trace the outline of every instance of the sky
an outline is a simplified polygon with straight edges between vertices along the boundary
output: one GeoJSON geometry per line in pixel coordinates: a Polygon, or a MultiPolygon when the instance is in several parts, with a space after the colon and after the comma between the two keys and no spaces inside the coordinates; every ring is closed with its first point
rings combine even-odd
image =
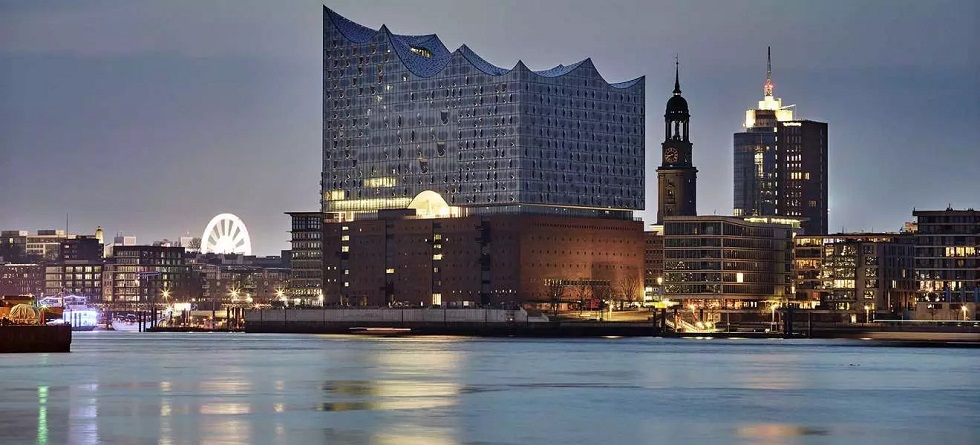
{"type": "MultiPolygon", "coordinates": [[[[288,248],[289,217],[283,212],[318,210],[321,140],[322,3],[306,1],[0,1],[0,229],[68,228],[75,233],[91,233],[100,224],[108,235],[136,235],[140,243],[186,235],[200,236],[209,220],[218,213],[233,212],[247,224],[255,254],[274,255],[288,248]]],[[[915,209],[980,208],[980,3],[966,0],[796,1],[501,0],[489,2],[449,0],[410,1],[336,0],[326,5],[353,21],[377,29],[384,23],[397,34],[437,34],[451,51],[464,43],[490,62],[510,68],[519,59],[534,70],[591,58],[602,75],[611,83],[646,75],[646,209],[637,215],[652,224],[656,211],[656,174],[662,138],[662,110],[673,89],[674,55],[679,55],[682,91],[690,106],[694,162],[699,171],[698,210],[701,214],[731,214],[733,197],[732,135],[740,130],[745,111],[762,98],[767,46],[772,46],[775,95],[796,106],[797,117],[829,122],[829,201],[831,231],[896,231],[915,209]]]]}

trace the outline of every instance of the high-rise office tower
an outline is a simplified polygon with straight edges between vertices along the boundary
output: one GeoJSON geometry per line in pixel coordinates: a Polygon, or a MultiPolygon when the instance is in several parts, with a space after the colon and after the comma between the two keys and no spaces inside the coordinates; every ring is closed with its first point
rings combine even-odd
{"type": "Polygon", "coordinates": [[[675,63],[675,84],[672,97],[667,102],[665,113],[665,139],[662,145],[662,165],[657,169],[659,194],[658,205],[657,224],[662,224],[665,216],[696,216],[696,181],[697,171],[692,162],[692,144],[689,137],[690,116],[687,102],[681,95],[679,80],[679,65],[675,63]]]}
{"type": "Polygon", "coordinates": [[[827,123],[794,118],[793,105],[783,106],[781,99],[774,97],[771,70],[771,57],[767,57],[767,77],[764,86],[764,97],[756,109],[747,110],[743,132],[734,134],[734,216],[776,216],[802,219],[803,233],[811,235],[827,234],[828,230],[828,164],[827,123]]]}
{"type": "Polygon", "coordinates": [[[384,210],[413,208],[440,216],[515,213],[591,216],[627,219],[644,205],[644,77],[620,83],[607,83],[589,59],[536,72],[519,62],[509,69],[492,65],[464,45],[450,52],[435,34],[416,36],[394,34],[384,25],[379,31],[359,25],[325,7],[323,46],[323,124],[322,211],[344,220],[384,210]]]}

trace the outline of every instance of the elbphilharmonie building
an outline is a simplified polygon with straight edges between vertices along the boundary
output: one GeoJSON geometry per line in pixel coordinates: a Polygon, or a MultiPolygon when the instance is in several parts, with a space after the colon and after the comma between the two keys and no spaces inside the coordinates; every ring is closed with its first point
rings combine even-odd
{"type": "Polygon", "coordinates": [[[491,64],[464,45],[450,52],[436,35],[398,35],[383,26],[377,30],[359,25],[324,7],[323,64],[323,126],[322,211],[346,221],[385,210],[413,208],[432,217],[503,214],[567,215],[625,219],[644,206],[644,78],[611,84],[602,78],[590,59],[535,72],[519,61],[510,69],[491,64]]]}

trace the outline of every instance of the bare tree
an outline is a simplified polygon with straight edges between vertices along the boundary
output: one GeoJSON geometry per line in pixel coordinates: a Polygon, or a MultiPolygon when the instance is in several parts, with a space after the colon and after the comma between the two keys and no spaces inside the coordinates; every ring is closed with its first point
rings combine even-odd
{"type": "Polygon", "coordinates": [[[565,290],[565,284],[564,280],[556,279],[546,279],[544,284],[554,315],[557,316],[559,307],[565,290]]]}
{"type": "Polygon", "coordinates": [[[631,302],[638,301],[640,297],[641,281],[637,276],[630,274],[622,277],[617,284],[624,300],[631,302]]]}
{"type": "Polygon", "coordinates": [[[589,285],[584,282],[584,280],[578,280],[578,284],[573,287],[573,298],[576,298],[579,306],[580,314],[582,309],[585,305],[586,300],[589,298],[590,290],[589,285]]]}
{"type": "Polygon", "coordinates": [[[605,305],[605,301],[609,298],[612,293],[612,289],[607,280],[606,282],[600,283],[595,283],[591,285],[591,292],[593,297],[599,301],[598,310],[600,320],[602,319],[602,315],[605,305]]]}

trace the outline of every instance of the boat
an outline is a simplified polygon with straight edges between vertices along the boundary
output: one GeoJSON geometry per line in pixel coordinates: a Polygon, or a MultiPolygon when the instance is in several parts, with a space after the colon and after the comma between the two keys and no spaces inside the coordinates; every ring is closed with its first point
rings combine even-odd
{"type": "Polygon", "coordinates": [[[60,312],[60,317],[46,323],[50,325],[70,324],[72,331],[90,331],[95,330],[98,326],[99,312],[98,308],[88,305],[86,297],[70,295],[68,296],[49,297],[39,300],[39,305],[47,309],[52,313],[57,314],[60,312]]]}

